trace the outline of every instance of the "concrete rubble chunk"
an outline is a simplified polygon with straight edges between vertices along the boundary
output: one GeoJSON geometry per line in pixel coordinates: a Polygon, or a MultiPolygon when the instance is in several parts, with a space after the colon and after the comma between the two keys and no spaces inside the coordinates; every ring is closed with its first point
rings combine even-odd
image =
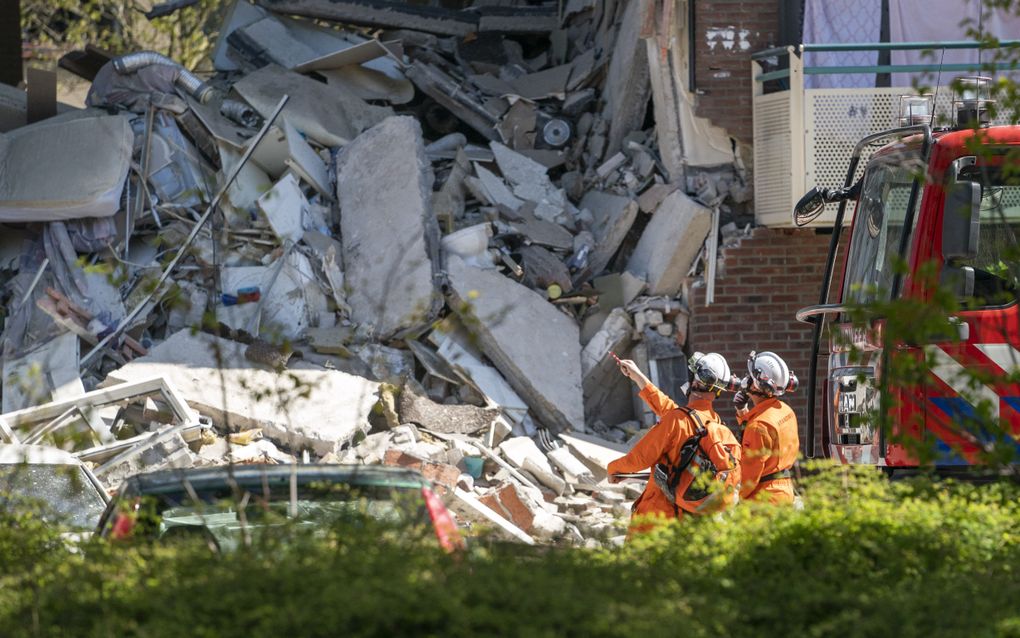
{"type": "Polygon", "coordinates": [[[471,342],[471,337],[461,330],[442,333],[437,330],[430,335],[430,339],[437,347],[437,355],[443,360],[462,371],[466,378],[476,385],[488,401],[497,406],[514,422],[521,422],[527,414],[528,405],[495,368],[484,363],[481,358],[482,354],[475,349],[471,342]]]}
{"type": "Polygon", "coordinates": [[[475,169],[478,177],[477,178],[489,203],[496,205],[501,205],[513,211],[517,210],[524,204],[523,200],[517,198],[506,184],[498,177],[493,173],[480,165],[476,164],[475,169]]]}
{"type": "Polygon", "coordinates": [[[400,394],[398,402],[398,412],[401,423],[413,422],[427,429],[445,433],[473,434],[488,429],[499,414],[498,409],[477,407],[470,405],[446,405],[432,401],[411,383],[407,383],[400,394]]]}
{"type": "Polygon", "coordinates": [[[594,220],[592,231],[596,241],[596,246],[590,261],[591,272],[598,274],[604,270],[620,246],[634,222],[638,211],[638,204],[631,198],[598,191],[588,191],[580,203],[580,208],[590,210],[594,220]]]}
{"type": "Polygon", "coordinates": [[[610,121],[608,143],[605,156],[613,155],[621,148],[623,139],[630,131],[639,130],[644,119],[651,93],[650,71],[648,61],[648,45],[640,38],[644,16],[644,4],[640,2],[629,2],[624,10],[613,50],[609,56],[610,60],[606,84],[603,93],[606,104],[603,116],[610,121]]]}
{"type": "Polygon", "coordinates": [[[348,143],[360,134],[393,114],[390,108],[370,105],[359,97],[334,86],[329,86],[274,65],[269,65],[246,76],[236,83],[233,88],[264,117],[269,116],[283,95],[289,95],[290,99],[283,111],[283,116],[297,128],[324,146],[340,146],[348,143]]]}
{"type": "Polygon", "coordinates": [[[371,327],[374,335],[385,337],[426,322],[438,311],[442,301],[434,287],[435,260],[439,249],[439,228],[431,209],[433,174],[425,157],[420,124],[413,117],[391,117],[362,135],[345,149],[337,163],[337,193],[340,206],[345,279],[350,291],[347,300],[351,308],[351,320],[371,327]]]}
{"type": "Polygon", "coordinates": [[[520,436],[508,438],[499,444],[498,449],[516,468],[523,468],[524,462],[529,459],[545,472],[552,474],[553,470],[545,456],[531,437],[520,436]]]}
{"type": "Polygon", "coordinates": [[[611,312],[600,329],[586,345],[582,352],[581,359],[583,377],[582,384],[585,400],[585,413],[589,423],[599,420],[609,423],[615,423],[630,416],[631,382],[621,374],[610,352],[615,352],[622,358],[630,351],[634,329],[629,314],[624,308],[615,308],[611,312]]]}
{"type": "Polygon", "coordinates": [[[625,269],[638,277],[644,278],[648,283],[648,294],[675,296],[679,291],[710,230],[712,222],[712,211],[687,197],[683,192],[676,190],[663,201],[644,231],[625,269]]]}
{"type": "Polygon", "coordinates": [[[47,120],[0,134],[0,216],[0,222],[37,222],[94,217],[109,217],[118,211],[122,192],[131,162],[134,136],[127,116],[101,116],[62,121],[47,120]]]}
{"type": "Polygon", "coordinates": [[[79,339],[74,333],[65,332],[21,357],[3,357],[3,413],[9,412],[67,397],[71,394],[85,394],[79,374],[79,339]]]}
{"type": "Polygon", "coordinates": [[[606,469],[609,463],[627,453],[631,447],[626,445],[614,443],[598,437],[577,432],[562,433],[558,436],[568,445],[569,449],[591,472],[597,480],[604,480],[607,475],[606,469]]]}
{"type": "Polygon", "coordinates": [[[576,323],[537,293],[497,273],[472,268],[453,255],[449,261],[448,270],[453,308],[470,319],[476,318],[477,337],[483,351],[502,373],[544,424],[558,431],[583,428],[579,332],[576,323]]]}
{"type": "Polygon", "coordinates": [[[292,175],[286,175],[257,200],[258,208],[262,211],[278,238],[295,243],[301,240],[304,233],[302,222],[304,216],[308,214],[308,201],[301,189],[296,177],[292,175]]]}
{"type": "Polygon", "coordinates": [[[561,223],[571,221],[566,212],[568,203],[564,192],[554,186],[548,176],[546,167],[539,163],[497,142],[492,142],[490,146],[501,171],[513,188],[513,194],[518,198],[533,202],[537,205],[534,212],[537,218],[552,222],[561,223]]]}
{"type": "Polygon", "coordinates": [[[571,478],[576,481],[586,482],[586,479],[594,481],[591,471],[585,464],[572,454],[568,447],[559,447],[550,451],[547,455],[549,461],[569,478],[571,478]]]}
{"type": "Polygon", "coordinates": [[[286,375],[253,366],[244,358],[245,345],[201,333],[193,335],[184,329],[150,350],[147,356],[138,358],[110,374],[103,385],[161,376],[172,383],[193,409],[212,418],[216,424],[233,429],[261,428],[269,439],[292,450],[308,448],[321,455],[337,450],[357,434],[369,430],[368,416],[377,399],[378,383],[334,370],[299,369],[289,370],[286,375]],[[306,397],[294,399],[295,383],[308,392],[306,397]]]}

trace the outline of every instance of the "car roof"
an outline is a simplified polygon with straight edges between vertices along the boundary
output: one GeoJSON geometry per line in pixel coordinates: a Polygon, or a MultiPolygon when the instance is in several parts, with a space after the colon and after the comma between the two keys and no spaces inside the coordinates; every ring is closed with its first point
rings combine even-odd
{"type": "Polygon", "coordinates": [[[170,493],[180,490],[185,481],[197,490],[225,485],[232,479],[241,485],[287,484],[293,472],[299,483],[322,481],[364,486],[378,486],[402,488],[421,488],[430,484],[418,471],[398,467],[330,464],[310,465],[237,465],[165,470],[131,476],[125,480],[118,492],[144,494],[170,493]]]}
{"type": "Polygon", "coordinates": [[[25,463],[35,465],[81,465],[79,459],[65,450],[50,446],[19,444],[0,444],[0,464],[4,465],[25,463]]]}

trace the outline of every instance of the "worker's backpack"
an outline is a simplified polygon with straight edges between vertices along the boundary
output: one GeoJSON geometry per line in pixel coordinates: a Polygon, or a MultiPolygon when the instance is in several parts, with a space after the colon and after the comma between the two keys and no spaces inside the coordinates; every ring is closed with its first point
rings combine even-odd
{"type": "Polygon", "coordinates": [[[654,480],[667,499],[677,508],[696,514],[715,512],[737,502],[740,478],[739,459],[740,451],[739,444],[723,423],[711,422],[707,427],[696,412],[688,408],[679,408],[696,425],[694,434],[681,444],[675,464],[666,458],[664,463],[657,463],[653,469],[654,480]]]}

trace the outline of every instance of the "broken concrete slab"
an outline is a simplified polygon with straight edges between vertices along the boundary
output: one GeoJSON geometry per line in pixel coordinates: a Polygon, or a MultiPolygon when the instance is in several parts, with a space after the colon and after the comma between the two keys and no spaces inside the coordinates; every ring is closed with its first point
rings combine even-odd
{"type": "Polygon", "coordinates": [[[10,412],[77,394],[84,394],[84,388],[80,379],[78,362],[80,354],[78,336],[67,331],[19,358],[3,357],[3,413],[10,412]]]}
{"type": "Polygon", "coordinates": [[[482,355],[473,346],[471,337],[462,329],[443,332],[435,329],[428,338],[438,347],[437,356],[452,366],[461,370],[468,380],[475,384],[484,396],[494,405],[499,406],[510,419],[517,423],[521,422],[527,414],[528,405],[495,368],[485,364],[481,359],[482,355]]]}
{"type": "Polygon", "coordinates": [[[536,203],[535,216],[548,221],[563,224],[573,221],[567,211],[571,208],[564,192],[554,186],[548,176],[546,167],[539,163],[497,142],[491,142],[491,147],[500,170],[513,187],[515,197],[536,203]]]}
{"type": "Polygon", "coordinates": [[[360,136],[344,150],[337,163],[337,194],[341,209],[341,229],[345,277],[350,293],[347,298],[353,321],[372,328],[373,335],[385,337],[428,321],[441,307],[442,301],[434,287],[435,260],[439,249],[439,228],[431,209],[433,173],[425,157],[420,124],[413,117],[390,117],[360,136]]]}
{"type": "Polygon", "coordinates": [[[611,156],[621,149],[624,136],[640,128],[644,120],[651,93],[650,75],[647,46],[640,36],[644,16],[643,3],[630,1],[624,8],[614,47],[609,57],[606,85],[603,90],[603,96],[606,102],[603,117],[610,122],[608,143],[604,157],[611,156]]]}
{"type": "Polygon", "coordinates": [[[679,187],[675,184],[666,184],[658,183],[652,185],[639,196],[638,201],[641,211],[647,213],[653,213],[670,194],[679,187]]]}
{"type": "Polygon", "coordinates": [[[622,359],[630,349],[634,330],[628,311],[622,308],[614,308],[601,328],[586,345],[581,355],[583,379],[582,383],[585,405],[585,415],[589,424],[598,420],[612,424],[631,418],[632,412],[630,401],[632,392],[630,380],[622,375],[610,353],[615,351],[622,359]]]}
{"type": "Polygon", "coordinates": [[[583,427],[583,415],[581,389],[579,332],[576,323],[537,293],[497,273],[470,267],[453,255],[447,264],[454,310],[473,322],[482,350],[526,401],[541,421],[557,431],[583,427]]]}
{"type": "Polygon", "coordinates": [[[516,197],[507,185],[496,175],[479,164],[475,164],[475,170],[480,184],[486,200],[491,204],[503,206],[512,211],[518,210],[524,203],[524,201],[516,197]]]}
{"type": "Polygon", "coordinates": [[[265,216],[277,237],[284,241],[295,243],[301,240],[304,234],[303,223],[303,218],[307,213],[309,205],[308,201],[301,189],[297,179],[294,175],[286,175],[257,200],[258,206],[265,216]]]}
{"type": "Polygon", "coordinates": [[[283,128],[287,145],[288,156],[284,161],[287,167],[316,190],[319,194],[328,199],[332,199],[328,170],[320,156],[314,151],[294,125],[284,117],[283,128]]]}
{"type": "Polygon", "coordinates": [[[557,98],[561,100],[565,98],[566,87],[573,68],[573,64],[565,64],[515,78],[508,81],[515,94],[530,100],[538,100],[546,98],[557,98]]]}
{"type": "Polygon", "coordinates": [[[289,95],[290,99],[283,111],[283,116],[297,128],[324,146],[341,146],[349,143],[362,132],[374,126],[394,114],[391,108],[370,105],[355,95],[333,86],[329,86],[274,65],[269,65],[244,77],[232,87],[264,117],[270,115],[283,95],[289,95]]]}
{"type": "Polygon", "coordinates": [[[568,447],[560,447],[554,449],[547,453],[548,460],[563,473],[571,482],[578,483],[594,483],[595,481],[591,471],[585,464],[572,454],[568,447]]]}
{"type": "Polygon", "coordinates": [[[334,370],[292,369],[283,374],[252,366],[245,358],[245,345],[210,335],[183,330],[152,349],[147,356],[136,359],[110,374],[104,384],[120,383],[141,378],[160,377],[170,382],[193,409],[211,417],[221,427],[232,430],[260,427],[269,439],[292,450],[310,449],[320,455],[336,451],[360,432],[368,432],[368,417],[377,399],[379,383],[334,370]],[[296,391],[307,392],[307,396],[297,398],[296,391]]]}
{"type": "Polygon", "coordinates": [[[0,181],[0,222],[36,222],[94,217],[108,217],[117,212],[131,161],[134,137],[128,116],[103,116],[63,121],[47,120],[0,135],[0,166],[4,167],[0,181]]]}
{"type": "Polygon", "coordinates": [[[558,436],[568,445],[570,452],[590,470],[596,480],[600,481],[606,478],[607,474],[606,468],[610,462],[629,452],[630,445],[614,443],[598,437],[577,432],[562,433],[558,436]]]}
{"type": "Polygon", "coordinates": [[[545,473],[552,474],[553,470],[544,454],[531,437],[519,436],[506,439],[499,444],[498,449],[516,468],[523,469],[526,461],[530,461],[545,473]]]}
{"type": "Polygon", "coordinates": [[[590,272],[597,274],[604,270],[620,246],[634,222],[638,211],[638,204],[631,198],[600,191],[588,191],[579,206],[590,211],[593,217],[592,232],[597,242],[589,263],[590,272]]]}
{"type": "Polygon", "coordinates": [[[493,114],[474,96],[463,90],[462,82],[456,80],[439,68],[431,64],[415,61],[405,68],[406,76],[420,89],[466,124],[470,126],[487,139],[494,140],[499,136],[494,127],[499,114],[493,114]]]}
{"type": "Polygon", "coordinates": [[[429,430],[445,433],[472,434],[488,429],[499,414],[499,410],[494,408],[481,408],[470,405],[447,405],[434,402],[426,396],[412,383],[406,383],[399,397],[398,404],[398,414],[402,423],[412,422],[429,430]]]}
{"type": "Polygon", "coordinates": [[[508,219],[506,224],[510,229],[523,235],[535,244],[559,250],[571,250],[573,246],[573,235],[561,225],[539,219],[529,212],[528,207],[524,207],[516,213],[521,217],[517,219],[508,219]]]}
{"type": "Polygon", "coordinates": [[[648,294],[674,296],[680,291],[689,269],[699,252],[712,225],[712,211],[689,198],[681,190],[676,190],[663,201],[644,231],[625,269],[648,282],[648,294]]]}

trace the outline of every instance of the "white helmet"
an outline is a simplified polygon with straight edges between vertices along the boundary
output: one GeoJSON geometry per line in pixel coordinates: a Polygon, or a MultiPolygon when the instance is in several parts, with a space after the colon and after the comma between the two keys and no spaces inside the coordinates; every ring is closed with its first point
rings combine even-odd
{"type": "Polygon", "coordinates": [[[689,361],[689,368],[692,374],[691,389],[697,391],[711,391],[720,392],[729,388],[731,377],[731,371],[724,357],[717,353],[704,354],[696,351],[689,361]]]}
{"type": "Polygon", "coordinates": [[[780,396],[789,391],[794,391],[798,386],[798,379],[789,369],[783,359],[776,354],[768,351],[759,353],[751,352],[748,358],[748,369],[753,386],[762,393],[769,396],[780,396]]]}

